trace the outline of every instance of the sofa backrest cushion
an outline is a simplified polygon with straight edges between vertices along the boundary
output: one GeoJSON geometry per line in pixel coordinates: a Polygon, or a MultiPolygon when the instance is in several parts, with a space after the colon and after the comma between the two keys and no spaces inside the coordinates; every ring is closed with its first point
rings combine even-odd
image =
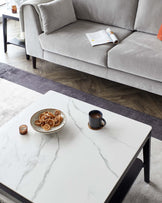
{"type": "Polygon", "coordinates": [[[138,0],[73,0],[74,7],[76,14],[77,18],[80,19],[92,21],[109,25],[113,25],[119,27],[125,28],[131,30],[133,30],[136,13],[138,2],[138,0]]]}
{"type": "Polygon", "coordinates": [[[137,10],[137,14],[135,22],[135,30],[136,30],[148,33],[157,34],[159,29],[162,23],[162,0],[139,0],[138,8],[137,10]]]}

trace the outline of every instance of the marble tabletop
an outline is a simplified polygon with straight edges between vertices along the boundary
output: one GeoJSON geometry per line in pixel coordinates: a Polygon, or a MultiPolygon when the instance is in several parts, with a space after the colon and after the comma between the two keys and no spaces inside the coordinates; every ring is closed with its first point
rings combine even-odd
{"type": "Polygon", "coordinates": [[[50,91],[41,97],[34,103],[25,109],[12,119],[0,128],[0,182],[35,203],[49,203],[53,202],[62,203],[101,203],[105,201],[123,175],[129,165],[137,152],[148,136],[152,126],[147,125],[95,106],[89,104],[53,91],[50,91]],[[51,135],[45,135],[34,131],[30,125],[30,117],[37,111],[45,108],[56,108],[61,110],[66,114],[67,120],[63,129],[55,134],[51,135]],[[107,122],[106,126],[100,130],[92,130],[88,128],[88,112],[94,109],[102,110],[103,116],[107,122]],[[28,124],[29,131],[27,135],[20,135],[18,127],[22,124],[28,124]]]}

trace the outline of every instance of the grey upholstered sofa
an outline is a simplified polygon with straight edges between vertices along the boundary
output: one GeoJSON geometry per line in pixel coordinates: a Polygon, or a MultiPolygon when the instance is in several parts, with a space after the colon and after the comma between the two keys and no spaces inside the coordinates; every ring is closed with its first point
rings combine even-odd
{"type": "MultiPolygon", "coordinates": [[[[162,23],[162,0],[80,0],[73,0],[73,4],[77,20],[76,21],[57,30],[49,34],[45,34],[42,30],[38,8],[36,10],[36,4],[32,5],[31,2],[23,5],[22,13],[23,12],[25,36],[26,40],[26,48],[27,54],[31,55],[35,66],[35,59],[39,58],[58,64],[97,76],[103,78],[121,83],[141,89],[157,94],[162,95],[162,43],[156,36],[162,23]],[[117,46],[111,43],[103,45],[92,47],[89,42],[85,34],[89,32],[94,32],[105,28],[110,27],[118,37],[120,42],[117,46]]],[[[36,0],[37,5],[45,1],[40,0],[36,0]]],[[[58,21],[55,17],[54,21],[58,21]]]]}

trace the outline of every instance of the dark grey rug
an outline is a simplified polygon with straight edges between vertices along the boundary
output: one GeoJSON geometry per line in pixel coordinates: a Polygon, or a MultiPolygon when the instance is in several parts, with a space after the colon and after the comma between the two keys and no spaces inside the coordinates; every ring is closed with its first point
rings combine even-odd
{"type": "MultiPolygon", "coordinates": [[[[0,63],[0,78],[2,78],[15,83],[36,91],[41,93],[45,93],[50,90],[53,90],[61,93],[78,99],[100,107],[114,112],[122,115],[139,121],[150,125],[153,127],[152,136],[162,141],[162,120],[152,116],[139,112],[112,102],[92,95],[86,93],[75,89],[50,80],[44,78],[15,68],[5,64],[0,63]]],[[[134,181],[141,170],[143,166],[142,160],[137,159],[131,168],[118,189],[110,202],[115,203],[122,202],[123,199],[134,181]]],[[[0,188],[7,192],[24,203],[29,201],[20,196],[16,192],[12,191],[5,186],[0,184],[0,188]]]]}
{"type": "Polygon", "coordinates": [[[3,78],[10,81],[36,91],[43,94],[50,90],[53,90],[61,93],[78,99],[89,103],[100,107],[114,112],[119,114],[139,121],[150,125],[153,127],[152,132],[152,136],[160,140],[162,140],[162,120],[157,118],[126,107],[120,105],[104,99],[94,96],[78,90],[61,84],[33,74],[17,69],[6,64],[0,63],[0,78],[3,78]]]}

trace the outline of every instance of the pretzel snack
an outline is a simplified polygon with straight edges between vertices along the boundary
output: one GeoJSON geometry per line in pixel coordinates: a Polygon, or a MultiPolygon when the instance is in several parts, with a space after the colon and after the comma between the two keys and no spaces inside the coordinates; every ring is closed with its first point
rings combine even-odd
{"type": "Polygon", "coordinates": [[[42,128],[47,131],[48,131],[53,127],[59,126],[62,122],[63,121],[63,117],[61,116],[61,112],[60,110],[56,110],[54,114],[52,112],[46,111],[40,114],[38,118],[40,118],[33,123],[37,126],[43,127],[42,128]]]}

